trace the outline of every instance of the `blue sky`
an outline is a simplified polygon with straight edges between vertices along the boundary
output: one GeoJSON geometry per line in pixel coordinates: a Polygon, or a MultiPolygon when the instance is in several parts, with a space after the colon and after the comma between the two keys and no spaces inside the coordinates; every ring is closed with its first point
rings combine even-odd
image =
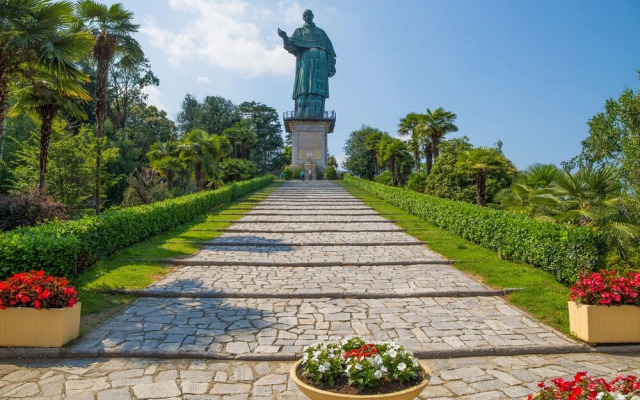
{"type": "Polygon", "coordinates": [[[423,112],[428,108],[443,107],[457,114],[460,131],[452,136],[467,135],[476,146],[490,146],[502,139],[504,152],[521,169],[535,162],[558,163],[580,152],[580,141],[588,135],[586,121],[602,109],[606,98],[617,96],[626,86],[637,90],[640,85],[636,71],[640,66],[640,0],[597,1],[503,0],[324,0],[320,1],[180,0],[120,0],[134,15],[141,28],[137,36],[161,83],[159,87],[150,89],[150,101],[175,116],[186,93],[190,93],[201,99],[207,95],[221,95],[237,104],[243,101],[258,101],[277,109],[279,114],[293,109],[292,93],[294,60],[282,47],[277,32],[278,26],[290,34],[302,24],[302,10],[309,8],[314,11],[316,24],[327,32],[337,53],[337,74],[330,81],[331,96],[325,108],[337,112],[336,130],[329,137],[329,151],[342,160],[344,140],[364,123],[395,135],[399,119],[411,111],[423,112]]]}

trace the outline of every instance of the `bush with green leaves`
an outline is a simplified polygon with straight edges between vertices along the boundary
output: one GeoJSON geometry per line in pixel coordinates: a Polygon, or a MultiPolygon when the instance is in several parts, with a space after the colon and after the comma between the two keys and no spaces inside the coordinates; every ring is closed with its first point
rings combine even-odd
{"type": "Polygon", "coordinates": [[[205,191],[150,204],[119,209],[96,216],[89,216],[73,221],[53,222],[35,227],[19,228],[0,236],[0,278],[16,273],[33,269],[43,270],[47,273],[58,276],[68,276],[87,268],[100,259],[141,240],[189,221],[211,209],[263,187],[273,181],[273,175],[267,175],[256,179],[234,183],[217,190],[205,191]]]}
{"type": "Polygon", "coordinates": [[[580,273],[598,268],[602,263],[607,250],[604,238],[598,230],[584,227],[568,226],[533,220],[526,215],[510,213],[459,201],[438,198],[404,189],[391,187],[357,178],[348,175],[344,178],[348,183],[366,191],[414,215],[435,225],[457,234],[466,239],[498,252],[502,258],[527,263],[553,273],[560,282],[573,283],[580,273]]]}
{"type": "Polygon", "coordinates": [[[292,171],[290,167],[285,167],[283,171],[285,178],[285,180],[291,180],[292,178],[292,171]]]}
{"type": "Polygon", "coordinates": [[[329,166],[326,171],[326,179],[330,180],[334,180],[338,179],[338,175],[335,167],[331,166],[329,166]]]}

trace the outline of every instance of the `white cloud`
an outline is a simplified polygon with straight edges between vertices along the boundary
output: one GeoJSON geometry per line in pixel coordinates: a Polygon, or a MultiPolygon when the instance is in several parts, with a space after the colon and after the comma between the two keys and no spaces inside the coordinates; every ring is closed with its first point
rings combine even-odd
{"type": "Polygon", "coordinates": [[[169,108],[161,101],[162,93],[157,86],[147,86],[142,89],[143,93],[147,94],[148,96],[147,102],[153,105],[160,110],[169,111],[169,108]]]}
{"type": "Polygon", "coordinates": [[[209,78],[205,76],[199,75],[196,76],[196,81],[200,83],[203,83],[209,85],[211,84],[211,82],[209,78]]]}
{"type": "MultiPolygon", "coordinates": [[[[300,7],[297,1],[283,1],[278,6],[278,14],[240,0],[223,1],[217,0],[167,0],[175,18],[181,18],[180,29],[174,32],[162,27],[161,23],[147,17],[139,30],[150,39],[151,45],[163,50],[167,55],[169,63],[175,67],[181,68],[186,64],[203,62],[211,66],[239,72],[247,76],[254,76],[268,73],[281,75],[291,73],[295,65],[290,54],[283,50],[280,39],[276,35],[277,22],[287,22],[300,7]],[[272,31],[261,30],[260,25],[272,27],[272,31]]],[[[301,22],[301,11],[295,21],[301,22]]]]}
{"type": "Polygon", "coordinates": [[[300,4],[296,1],[285,0],[278,3],[278,9],[280,14],[284,16],[284,22],[287,24],[301,24],[302,20],[302,15],[304,10],[300,4]]]}

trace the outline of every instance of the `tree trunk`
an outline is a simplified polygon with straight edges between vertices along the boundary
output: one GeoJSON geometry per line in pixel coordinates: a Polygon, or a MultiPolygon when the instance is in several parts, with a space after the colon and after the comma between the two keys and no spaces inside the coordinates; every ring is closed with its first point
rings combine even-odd
{"type": "Polygon", "coordinates": [[[170,194],[172,193],[174,180],[175,178],[175,172],[172,170],[168,170],[166,173],[167,185],[167,189],[170,194]]]}
{"type": "Polygon", "coordinates": [[[198,192],[204,189],[204,174],[202,170],[202,165],[200,162],[196,162],[194,166],[195,184],[196,188],[196,192],[198,192]]]}
{"type": "Polygon", "coordinates": [[[3,150],[4,128],[4,123],[8,109],[8,99],[9,95],[8,90],[8,82],[7,75],[3,73],[0,76],[0,161],[3,157],[3,150]]]}
{"type": "Polygon", "coordinates": [[[419,149],[415,148],[413,156],[414,156],[415,167],[415,171],[417,174],[420,170],[420,160],[419,149]]]}
{"type": "Polygon", "coordinates": [[[484,206],[486,201],[486,186],[487,170],[481,170],[477,173],[476,182],[477,180],[476,199],[477,205],[484,206]]]}
{"type": "Polygon", "coordinates": [[[433,163],[433,159],[432,157],[433,155],[432,148],[431,144],[428,143],[424,145],[424,150],[426,161],[426,175],[428,176],[431,172],[433,163]]]}
{"type": "Polygon", "coordinates": [[[433,157],[434,162],[439,155],[439,151],[440,137],[436,136],[432,136],[431,139],[432,143],[432,147],[433,157]]]}
{"type": "MultiPolygon", "coordinates": [[[[107,104],[108,77],[109,63],[113,55],[114,45],[109,37],[104,33],[97,37],[97,42],[94,48],[94,55],[98,62],[97,67],[96,93],[95,97],[96,131],[96,137],[100,143],[103,136],[104,123],[106,118],[107,104]]],[[[99,142],[96,161],[95,213],[100,214],[101,202],[101,175],[102,153],[102,146],[99,142]]]]}
{"type": "Polygon", "coordinates": [[[58,106],[54,104],[49,104],[49,105],[38,107],[38,112],[41,118],[40,141],[39,166],[39,182],[38,189],[40,193],[44,193],[46,172],[47,172],[48,152],[49,144],[52,132],[52,124],[58,109],[58,106]]]}

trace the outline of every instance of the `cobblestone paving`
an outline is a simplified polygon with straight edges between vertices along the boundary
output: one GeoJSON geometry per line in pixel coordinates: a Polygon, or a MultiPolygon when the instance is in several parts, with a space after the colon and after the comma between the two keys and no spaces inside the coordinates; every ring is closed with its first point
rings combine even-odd
{"type": "Polygon", "coordinates": [[[377,232],[358,231],[354,232],[337,232],[325,235],[320,235],[316,232],[312,233],[282,233],[278,232],[270,233],[236,233],[232,232],[226,233],[209,243],[214,243],[218,244],[227,243],[249,243],[272,244],[293,244],[324,243],[328,245],[338,243],[343,244],[380,243],[420,243],[417,239],[402,232],[377,232]]]}
{"type": "Polygon", "coordinates": [[[265,353],[300,354],[305,346],[325,340],[338,340],[343,337],[356,334],[377,340],[397,340],[412,351],[544,345],[567,345],[573,342],[549,328],[532,320],[499,298],[493,297],[453,298],[422,298],[404,299],[317,299],[166,299],[146,298],[137,300],[134,304],[101,327],[86,335],[74,346],[78,349],[145,350],[205,351],[212,353],[230,354],[265,353]]]}
{"type": "Polygon", "coordinates": [[[250,262],[271,263],[275,265],[302,263],[327,263],[331,262],[342,263],[375,263],[384,262],[391,264],[405,261],[410,262],[415,261],[430,262],[428,261],[443,262],[448,260],[432,252],[423,246],[347,246],[334,244],[325,246],[233,246],[235,247],[209,245],[196,255],[188,258],[189,262],[198,261],[206,261],[227,262],[231,266],[235,262],[250,262]]]}
{"type": "Polygon", "coordinates": [[[344,293],[353,296],[364,293],[386,295],[393,293],[398,294],[445,291],[475,291],[488,290],[486,286],[470,279],[459,271],[441,265],[399,266],[379,266],[309,267],[304,268],[292,267],[270,267],[229,266],[213,268],[204,266],[181,267],[151,286],[149,290],[192,292],[218,290],[235,293],[288,294],[344,293]]]}
{"type": "MultiPolygon", "coordinates": [[[[306,399],[289,379],[288,372],[292,364],[288,362],[232,362],[173,360],[139,360],[114,359],[110,360],[67,360],[40,362],[7,362],[0,366],[0,399],[25,399],[52,400],[56,399],[115,400],[148,399],[239,400],[302,400],[306,399]]],[[[640,375],[640,356],[609,356],[594,354],[464,358],[443,360],[423,360],[433,371],[431,381],[419,399],[521,399],[536,391],[538,381],[562,376],[567,380],[578,371],[588,371],[591,375],[612,378],[619,373],[640,375]]]]}
{"type": "Polygon", "coordinates": [[[310,223],[307,221],[301,220],[297,222],[281,223],[244,223],[233,225],[226,231],[231,232],[235,230],[240,230],[244,232],[249,231],[290,232],[300,231],[307,232],[311,231],[316,232],[320,231],[330,234],[337,232],[366,231],[389,230],[401,232],[404,231],[399,227],[391,222],[369,223],[365,222],[357,223],[339,223],[335,222],[321,223],[310,223]]]}

